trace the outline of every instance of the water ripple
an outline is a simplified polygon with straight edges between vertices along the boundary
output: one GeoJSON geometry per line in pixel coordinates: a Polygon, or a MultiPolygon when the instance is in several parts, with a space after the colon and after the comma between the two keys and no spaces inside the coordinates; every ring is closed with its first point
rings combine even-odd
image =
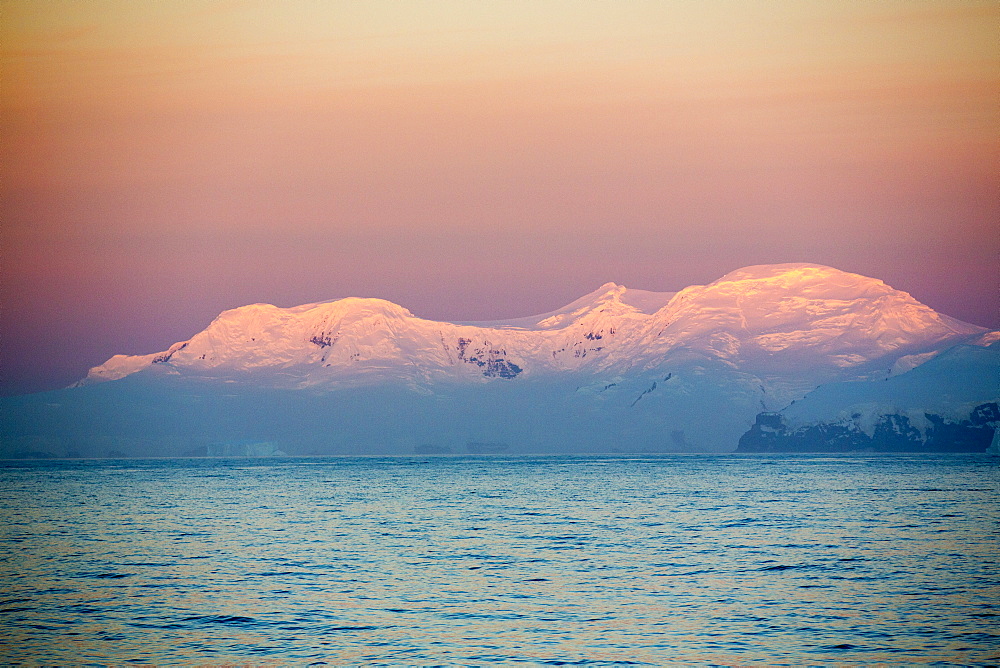
{"type": "Polygon", "coordinates": [[[1000,587],[1000,475],[996,460],[971,456],[794,458],[625,456],[621,457],[369,458],[0,463],[0,655],[5,661],[53,664],[443,664],[520,663],[550,665],[997,663],[1000,587]]]}

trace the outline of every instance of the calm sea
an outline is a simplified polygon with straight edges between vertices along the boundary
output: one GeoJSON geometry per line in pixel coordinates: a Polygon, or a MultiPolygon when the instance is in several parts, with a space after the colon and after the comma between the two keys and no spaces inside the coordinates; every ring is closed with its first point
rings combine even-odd
{"type": "Polygon", "coordinates": [[[676,456],[139,460],[0,463],[0,657],[9,662],[66,663],[415,664],[560,663],[838,664],[851,663],[1000,662],[1000,460],[983,456],[832,457],[694,457],[676,456]]]}

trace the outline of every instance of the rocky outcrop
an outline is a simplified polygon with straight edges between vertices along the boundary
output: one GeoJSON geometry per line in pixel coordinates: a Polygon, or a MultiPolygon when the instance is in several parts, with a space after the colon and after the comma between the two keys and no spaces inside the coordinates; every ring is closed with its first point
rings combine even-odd
{"type": "Polygon", "coordinates": [[[788,426],[780,413],[759,413],[753,427],[740,438],[737,452],[749,453],[842,452],[868,451],[875,452],[986,452],[993,443],[1000,428],[1000,408],[996,402],[977,405],[965,419],[957,420],[925,412],[926,427],[922,430],[913,424],[908,415],[888,414],[878,416],[870,433],[863,426],[865,415],[854,413],[850,419],[834,422],[823,422],[792,428],[788,426]]]}

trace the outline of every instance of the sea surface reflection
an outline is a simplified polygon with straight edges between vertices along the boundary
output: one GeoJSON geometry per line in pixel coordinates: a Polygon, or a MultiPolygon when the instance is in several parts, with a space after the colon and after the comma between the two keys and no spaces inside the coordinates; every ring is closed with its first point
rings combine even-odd
{"type": "Polygon", "coordinates": [[[0,655],[4,660],[55,663],[300,663],[473,664],[493,662],[702,663],[996,663],[1000,656],[1000,466],[994,457],[929,455],[885,457],[684,457],[680,456],[389,458],[0,462],[0,655]]]}

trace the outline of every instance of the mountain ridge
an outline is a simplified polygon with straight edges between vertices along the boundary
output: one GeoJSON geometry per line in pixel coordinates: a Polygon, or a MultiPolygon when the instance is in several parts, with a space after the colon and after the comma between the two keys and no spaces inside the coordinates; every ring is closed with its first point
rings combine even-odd
{"type": "Polygon", "coordinates": [[[653,293],[608,283],[560,309],[528,317],[478,323],[425,320],[400,305],[377,298],[348,298],[284,308],[257,303],[222,312],[205,329],[154,354],[112,357],[72,388],[0,400],[0,456],[184,456],[194,453],[241,453],[239,443],[258,443],[246,453],[281,452],[295,455],[463,452],[469,442],[501,444],[511,453],[788,451],[828,447],[827,436],[844,448],[871,448],[872,438],[856,421],[879,425],[879,447],[926,449],[956,437],[968,448],[985,448],[994,428],[991,405],[1000,400],[1000,383],[993,380],[997,364],[969,364],[970,354],[948,353],[971,345],[993,361],[1000,334],[947,317],[878,280],[819,265],[801,263],[744,267],[706,285],[689,286],[675,293],[653,293]],[[936,378],[946,378],[952,395],[947,403],[933,400],[936,378]],[[909,402],[896,408],[883,397],[892,388],[909,402]],[[922,430],[924,405],[936,426],[922,430]]]}
{"type": "Polygon", "coordinates": [[[690,351],[766,373],[769,367],[781,367],[784,374],[815,373],[817,365],[826,368],[825,377],[834,378],[838,369],[856,368],[898,351],[897,359],[981,334],[987,330],[943,316],[883,282],[822,265],[796,264],[746,266],[704,286],[690,286],[675,293],[653,293],[608,283],[564,307],[545,314],[488,322],[435,321],[418,317],[404,307],[382,299],[352,297],[285,308],[258,303],[224,311],[205,330],[156,354],[137,356],[115,356],[93,369],[78,384],[116,380],[159,363],[176,370],[210,375],[270,369],[285,371],[290,386],[307,387],[382,381],[384,376],[408,375],[415,384],[445,379],[512,378],[593,369],[612,372],[656,367],[673,354],[690,351]]]}

